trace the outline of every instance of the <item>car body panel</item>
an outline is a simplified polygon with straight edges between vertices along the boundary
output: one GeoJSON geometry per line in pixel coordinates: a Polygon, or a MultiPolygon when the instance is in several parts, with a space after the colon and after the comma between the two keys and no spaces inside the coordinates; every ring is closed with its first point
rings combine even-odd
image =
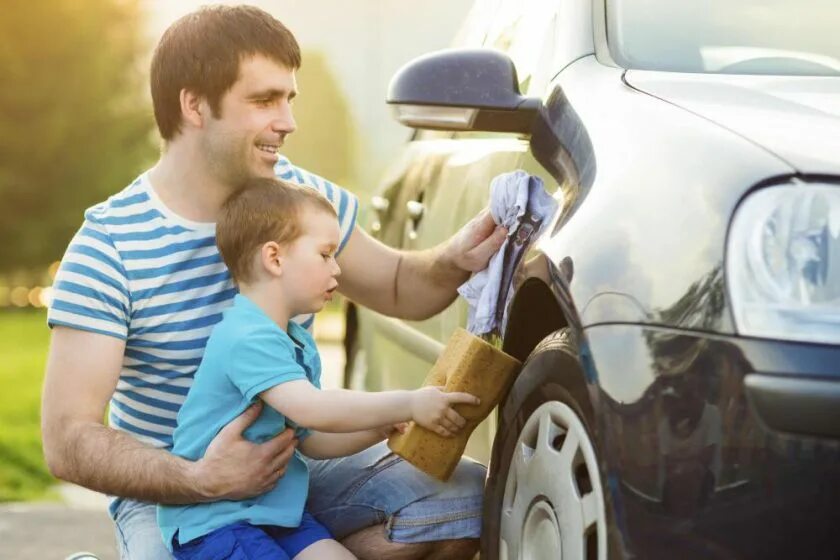
{"type": "Polygon", "coordinates": [[[555,98],[586,124],[568,140],[563,138],[562,119],[555,124],[575,168],[590,171],[573,173],[580,184],[569,186],[568,209],[549,234],[540,239],[537,247],[554,263],[571,260],[574,275],[566,280],[582,326],[615,322],[649,323],[730,333],[734,330],[724,291],[722,270],[728,219],[740,199],[761,180],[792,174],[794,170],[776,157],[739,136],[685,110],[628,87],[622,78],[623,71],[601,65],[592,56],[578,61],[561,74],[556,84],[563,97],[550,96],[546,107],[550,118],[555,98]],[[701,306],[704,316],[681,309],[690,303],[684,298],[697,299],[697,290],[715,290],[722,300],[714,309],[701,306]],[[576,151],[575,143],[590,146],[576,151]]]}
{"type": "Polygon", "coordinates": [[[768,371],[791,377],[840,380],[840,349],[831,346],[745,339],[654,327],[627,325],[601,325],[586,330],[587,355],[596,398],[601,451],[609,487],[631,549],[643,558],[678,557],[690,559],[769,558],[829,558],[840,549],[837,506],[840,495],[840,440],[808,437],[769,430],[758,418],[745,391],[743,377],[753,372],[768,371]]]}
{"type": "Polygon", "coordinates": [[[691,111],[743,136],[774,153],[802,173],[815,174],[840,174],[840,78],[826,77],[684,74],[631,70],[626,75],[626,81],[634,87],[691,111]]]}

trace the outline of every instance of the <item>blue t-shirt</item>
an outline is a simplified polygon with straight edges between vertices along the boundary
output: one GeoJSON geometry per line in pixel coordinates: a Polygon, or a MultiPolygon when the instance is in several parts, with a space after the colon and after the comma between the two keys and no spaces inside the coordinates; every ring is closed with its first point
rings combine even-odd
{"type": "MultiPolygon", "coordinates": [[[[306,329],[290,320],[287,334],[253,302],[245,296],[237,293],[231,307],[224,311],[222,320],[213,329],[189,393],[178,414],[174,438],[173,453],[190,460],[197,460],[203,457],[207,447],[220,430],[256,400],[261,392],[284,382],[307,379],[320,389],[320,361],[314,341],[306,329]]],[[[284,473],[273,490],[254,498],[238,501],[229,500],[180,506],[158,506],[158,520],[166,545],[171,548],[176,531],[179,543],[184,544],[221,527],[242,521],[257,525],[296,527],[300,524],[308,488],[308,468],[297,450],[284,473]]],[[[277,435],[288,426],[295,428],[299,439],[307,436],[307,430],[297,426],[266,404],[258,420],[244,432],[244,436],[250,441],[263,442],[277,435]]]]}

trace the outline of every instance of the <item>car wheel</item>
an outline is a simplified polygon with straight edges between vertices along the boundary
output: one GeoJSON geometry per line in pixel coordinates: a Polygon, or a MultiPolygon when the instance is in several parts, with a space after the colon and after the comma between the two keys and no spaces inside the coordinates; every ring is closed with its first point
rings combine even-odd
{"type": "Polygon", "coordinates": [[[592,409],[582,385],[576,342],[568,329],[563,329],[542,341],[527,359],[501,410],[499,427],[495,441],[485,497],[481,560],[559,559],[570,560],[603,560],[607,558],[607,516],[597,458],[591,435],[592,409]]]}

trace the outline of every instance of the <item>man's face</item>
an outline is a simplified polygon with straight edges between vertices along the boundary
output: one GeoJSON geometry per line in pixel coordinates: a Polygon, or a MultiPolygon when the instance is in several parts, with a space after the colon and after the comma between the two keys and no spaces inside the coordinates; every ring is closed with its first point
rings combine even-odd
{"type": "Polygon", "coordinates": [[[301,213],[300,219],[303,226],[303,234],[290,244],[283,259],[281,282],[284,286],[284,291],[295,314],[319,312],[332,297],[338,285],[337,277],[340,273],[340,269],[335,259],[335,255],[340,239],[340,229],[335,216],[323,210],[315,208],[304,208],[301,213]]]}
{"type": "Polygon", "coordinates": [[[220,102],[218,118],[214,117],[206,106],[208,116],[201,132],[201,146],[211,170],[219,179],[231,185],[236,185],[249,178],[258,177],[273,177],[279,150],[283,144],[286,136],[294,131],[296,127],[291,105],[297,89],[294,70],[289,69],[264,56],[256,55],[240,61],[239,77],[229,91],[224,94],[220,102]]]}

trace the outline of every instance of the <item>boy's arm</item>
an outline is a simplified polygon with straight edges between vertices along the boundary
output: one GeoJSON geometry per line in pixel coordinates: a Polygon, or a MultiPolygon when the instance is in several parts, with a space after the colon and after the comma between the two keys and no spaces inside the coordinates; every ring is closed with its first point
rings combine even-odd
{"type": "Polygon", "coordinates": [[[444,436],[452,435],[465,425],[466,420],[451,408],[455,403],[478,404],[476,396],[464,393],[446,393],[436,387],[426,387],[413,391],[362,392],[341,389],[319,390],[307,380],[298,379],[281,383],[260,393],[261,398],[272,407],[299,425],[319,432],[343,433],[367,430],[412,420],[444,436]]]}
{"type": "Polygon", "coordinates": [[[261,445],[256,445],[242,438],[241,432],[256,419],[258,411],[252,408],[223,429],[216,437],[202,460],[195,462],[187,461],[164,450],[152,448],[128,434],[102,425],[105,411],[119,378],[126,342],[114,337],[72,328],[55,326],[52,333],[42,399],[42,433],[45,458],[50,472],[56,477],[108,494],[148,501],[173,504],[247,497],[263,493],[275,484],[293,453],[292,432],[288,431],[261,445]]]}
{"type": "Polygon", "coordinates": [[[326,459],[351,455],[361,451],[385,439],[385,433],[381,428],[348,433],[334,433],[314,432],[300,442],[299,447],[304,454],[313,459],[326,459]]]}

